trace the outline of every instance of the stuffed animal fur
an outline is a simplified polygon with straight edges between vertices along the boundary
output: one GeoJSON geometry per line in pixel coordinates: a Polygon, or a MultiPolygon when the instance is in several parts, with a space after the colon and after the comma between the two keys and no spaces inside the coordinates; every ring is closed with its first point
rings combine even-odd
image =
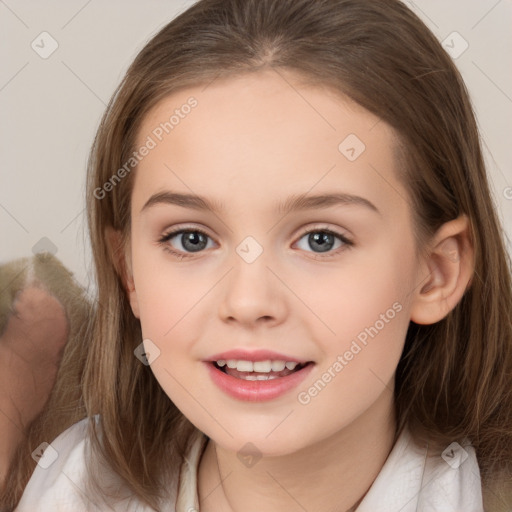
{"type": "MultiPolygon", "coordinates": [[[[31,446],[21,446],[30,439],[37,440],[37,431],[44,431],[38,420],[48,400],[56,391],[61,400],[68,392],[76,401],[80,395],[78,377],[75,389],[63,390],[56,385],[59,369],[65,353],[75,352],[84,345],[83,337],[91,315],[91,305],[84,289],[74,278],[72,273],[52,253],[38,253],[33,256],[8,262],[0,265],[0,409],[3,414],[0,418],[0,486],[4,483],[8,486],[13,487],[9,481],[18,466],[16,451],[24,450],[24,455],[31,446]]],[[[72,413],[62,417],[62,431],[77,418],[72,413]]]]}

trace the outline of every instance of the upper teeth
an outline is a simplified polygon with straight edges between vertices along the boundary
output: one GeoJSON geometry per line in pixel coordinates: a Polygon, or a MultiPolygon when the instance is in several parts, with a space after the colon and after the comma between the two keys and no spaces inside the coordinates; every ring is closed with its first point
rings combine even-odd
{"type": "Polygon", "coordinates": [[[244,372],[259,372],[282,371],[285,367],[290,370],[293,370],[300,363],[294,362],[288,362],[280,360],[275,360],[255,361],[255,362],[244,360],[218,360],[217,365],[221,367],[226,365],[230,368],[235,368],[239,371],[244,372]]]}

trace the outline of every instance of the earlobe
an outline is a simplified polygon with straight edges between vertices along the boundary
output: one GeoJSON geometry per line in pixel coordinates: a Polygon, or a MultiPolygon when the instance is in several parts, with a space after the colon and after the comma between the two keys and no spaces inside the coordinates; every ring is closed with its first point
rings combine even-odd
{"type": "Polygon", "coordinates": [[[448,315],[456,306],[462,298],[471,281],[474,270],[474,251],[471,240],[469,218],[463,215],[458,218],[443,224],[434,236],[422,268],[422,282],[418,287],[411,306],[411,320],[416,323],[426,325],[436,323],[448,315]]]}
{"type": "Polygon", "coordinates": [[[105,230],[105,236],[111,260],[127,294],[133,313],[136,318],[140,318],[137,296],[132,272],[130,255],[126,248],[126,245],[120,232],[109,226],[105,230]]]}

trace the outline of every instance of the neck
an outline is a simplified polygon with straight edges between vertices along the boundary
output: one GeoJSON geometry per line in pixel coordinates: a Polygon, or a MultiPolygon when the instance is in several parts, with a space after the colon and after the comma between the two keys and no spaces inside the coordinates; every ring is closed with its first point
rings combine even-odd
{"type": "Polygon", "coordinates": [[[354,512],[380,471],[392,447],[396,426],[392,393],[387,389],[371,407],[350,424],[332,435],[294,453],[276,457],[262,457],[254,466],[247,468],[240,464],[236,453],[225,450],[210,440],[201,459],[198,470],[198,489],[201,512],[247,512],[308,511],[354,512]]]}

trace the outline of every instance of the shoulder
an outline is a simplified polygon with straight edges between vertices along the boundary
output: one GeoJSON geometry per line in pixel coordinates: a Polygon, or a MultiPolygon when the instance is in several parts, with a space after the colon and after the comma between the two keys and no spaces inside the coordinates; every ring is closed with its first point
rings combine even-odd
{"type": "Polygon", "coordinates": [[[480,474],[475,451],[467,439],[462,445],[453,442],[441,453],[432,453],[428,446],[418,446],[407,428],[403,430],[390,453],[383,467],[356,512],[367,512],[372,510],[389,511],[414,512],[418,510],[425,512],[483,512],[482,496],[480,474]]]}
{"type": "Polygon", "coordinates": [[[460,442],[462,443],[453,442],[444,449],[441,453],[429,454],[425,463],[425,476],[423,480],[422,499],[421,503],[425,509],[434,511],[439,510],[455,511],[462,510],[469,512],[483,512],[482,486],[479,467],[475,450],[468,439],[460,442]]]}
{"type": "Polygon", "coordinates": [[[32,456],[39,458],[38,463],[25,489],[16,511],[21,512],[55,510],[55,503],[63,510],[66,506],[78,511],[87,510],[80,507],[80,501],[73,490],[73,484],[80,486],[85,474],[85,467],[84,452],[88,423],[91,419],[86,418],[73,425],[49,443],[44,443],[35,449],[32,456]]]}
{"type": "MultiPolygon", "coordinates": [[[[86,418],[71,426],[50,443],[44,443],[34,451],[33,456],[39,458],[38,463],[14,512],[67,512],[71,510],[75,512],[84,512],[93,510],[102,510],[101,507],[92,506],[94,502],[88,494],[86,490],[87,468],[86,464],[89,422],[98,421],[98,416],[90,418],[86,418]]],[[[121,508],[109,508],[109,510],[132,512],[149,512],[154,509],[144,506],[137,500],[132,500],[128,503],[124,500],[118,504],[121,508]]],[[[100,476],[102,481],[117,481],[122,485],[117,477],[106,469],[100,476]]],[[[121,494],[126,494],[118,487],[121,494]]]]}

